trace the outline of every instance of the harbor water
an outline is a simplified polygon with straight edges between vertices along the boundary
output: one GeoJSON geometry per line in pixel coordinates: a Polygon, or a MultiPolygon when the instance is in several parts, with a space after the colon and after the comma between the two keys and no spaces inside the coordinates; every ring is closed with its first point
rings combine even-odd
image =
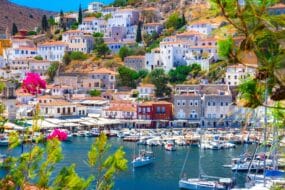
{"type": "MultiPolygon", "coordinates": [[[[178,183],[184,161],[189,150],[189,156],[184,169],[182,176],[193,177],[197,177],[201,174],[205,175],[223,177],[231,177],[235,175],[230,168],[224,168],[223,165],[230,164],[232,158],[237,157],[246,150],[253,151],[254,145],[239,145],[233,149],[211,150],[201,150],[196,146],[177,146],[177,151],[165,151],[164,146],[149,147],[130,142],[125,142],[119,138],[110,138],[109,141],[112,146],[110,150],[113,153],[118,147],[122,146],[129,161],[128,166],[128,170],[116,177],[115,186],[115,190],[146,190],[150,189],[163,190],[169,190],[178,189],[178,183]],[[134,152],[138,153],[139,148],[153,151],[156,158],[154,164],[132,170],[131,161],[134,156],[134,152]]],[[[64,160],[57,165],[58,170],[63,167],[75,163],[76,165],[76,170],[80,176],[87,178],[90,174],[90,169],[86,163],[87,159],[87,153],[95,139],[96,138],[84,137],[73,137],[71,142],[63,142],[62,146],[64,155],[64,160]]],[[[245,174],[236,173],[237,180],[237,184],[240,188],[244,185],[245,174]]],[[[22,148],[18,147],[11,154],[20,154],[22,148]]],[[[0,147],[0,153],[7,154],[7,148],[3,147],[0,147]]]]}

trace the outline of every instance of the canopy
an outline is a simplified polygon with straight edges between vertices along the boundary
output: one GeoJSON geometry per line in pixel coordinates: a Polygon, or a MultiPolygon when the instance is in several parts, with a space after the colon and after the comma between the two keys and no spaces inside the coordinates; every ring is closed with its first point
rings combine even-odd
{"type": "Polygon", "coordinates": [[[271,177],[275,178],[274,177],[276,178],[279,177],[277,178],[281,177],[279,178],[284,177],[285,177],[285,172],[277,170],[266,170],[265,175],[267,177],[271,177]]]}

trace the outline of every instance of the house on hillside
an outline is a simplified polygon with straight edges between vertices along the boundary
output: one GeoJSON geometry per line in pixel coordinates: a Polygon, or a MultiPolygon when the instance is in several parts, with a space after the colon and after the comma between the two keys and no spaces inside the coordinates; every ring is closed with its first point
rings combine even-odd
{"type": "Polygon", "coordinates": [[[38,55],[42,57],[44,60],[53,61],[62,61],[64,55],[68,50],[68,44],[64,42],[60,41],[52,41],[54,42],[49,42],[43,43],[38,45],[38,50],[37,48],[38,55]]]}

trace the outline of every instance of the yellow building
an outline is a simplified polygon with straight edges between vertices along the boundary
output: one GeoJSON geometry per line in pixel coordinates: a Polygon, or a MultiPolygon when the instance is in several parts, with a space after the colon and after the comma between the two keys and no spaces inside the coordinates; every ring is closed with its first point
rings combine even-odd
{"type": "Polygon", "coordinates": [[[0,56],[3,56],[4,49],[8,48],[12,46],[11,40],[7,39],[0,39],[0,56]]]}

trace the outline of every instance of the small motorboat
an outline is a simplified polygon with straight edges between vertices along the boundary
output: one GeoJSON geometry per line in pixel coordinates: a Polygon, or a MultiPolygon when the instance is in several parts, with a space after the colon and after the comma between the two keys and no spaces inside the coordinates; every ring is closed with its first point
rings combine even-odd
{"type": "Polygon", "coordinates": [[[2,135],[4,136],[0,136],[0,146],[8,146],[9,144],[9,139],[7,135],[2,135]]]}
{"type": "Polygon", "coordinates": [[[171,142],[167,142],[164,147],[166,149],[164,150],[171,151],[175,151],[176,149],[174,145],[175,144],[171,142]]]}
{"type": "Polygon", "coordinates": [[[92,128],[90,132],[90,136],[92,137],[96,137],[100,136],[100,130],[97,128],[92,128]]]}
{"type": "Polygon", "coordinates": [[[155,159],[154,155],[153,157],[153,152],[149,151],[141,150],[139,154],[132,162],[132,164],[134,168],[138,167],[142,167],[153,163],[155,159]]]}

